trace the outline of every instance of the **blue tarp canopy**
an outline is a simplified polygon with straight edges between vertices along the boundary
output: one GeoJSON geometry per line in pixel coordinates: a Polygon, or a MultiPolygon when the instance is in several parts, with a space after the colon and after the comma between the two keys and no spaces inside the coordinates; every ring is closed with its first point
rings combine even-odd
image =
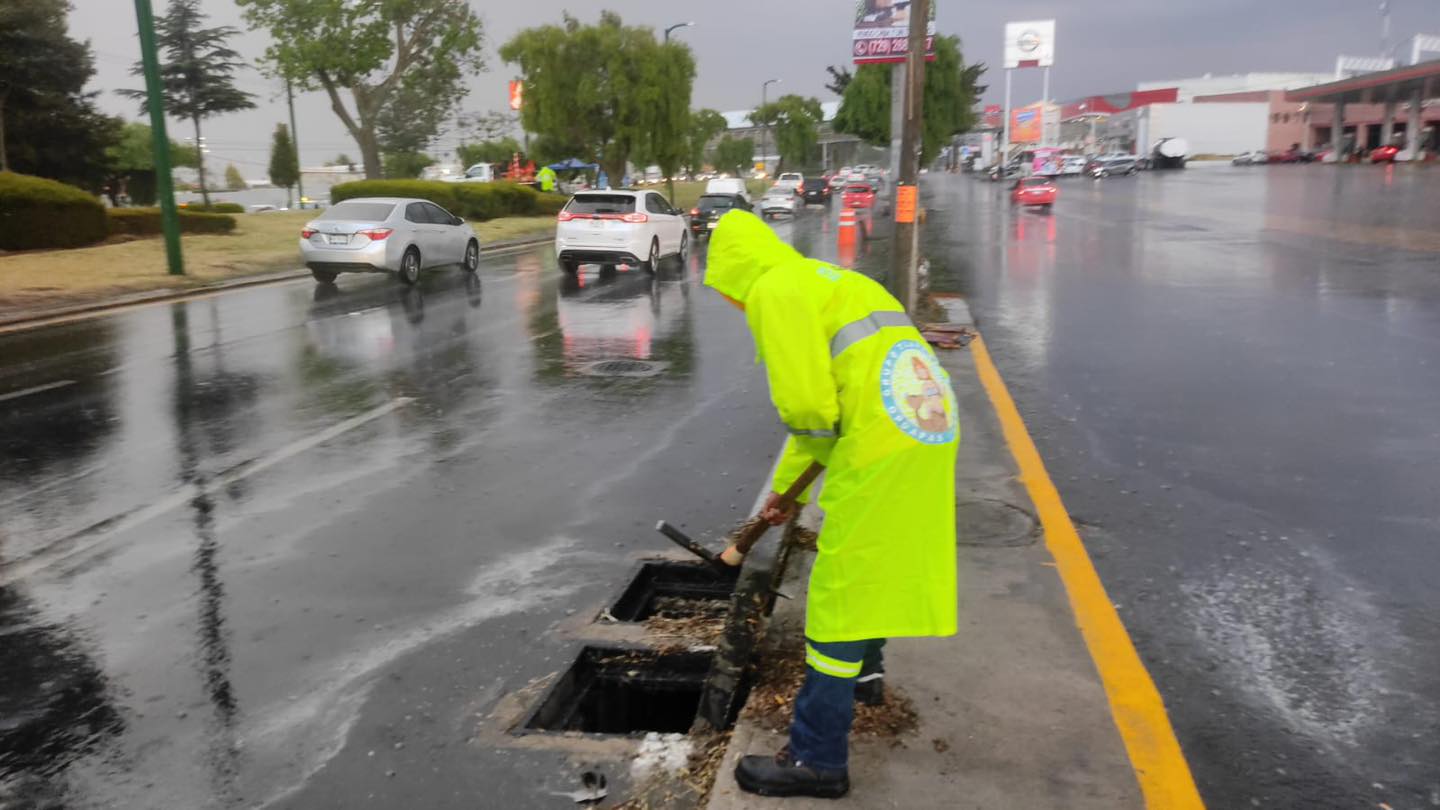
{"type": "Polygon", "coordinates": [[[548,168],[559,171],[559,170],[598,169],[598,164],[583,162],[576,158],[570,158],[560,162],[549,164],[548,168]]]}

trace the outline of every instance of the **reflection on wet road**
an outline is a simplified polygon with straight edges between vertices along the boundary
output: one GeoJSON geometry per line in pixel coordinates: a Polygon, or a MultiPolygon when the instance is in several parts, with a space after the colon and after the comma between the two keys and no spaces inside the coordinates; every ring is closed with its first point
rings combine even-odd
{"type": "Polygon", "coordinates": [[[1440,188],[1429,172],[1372,167],[1278,166],[1261,169],[1204,168],[1125,179],[1064,181],[1053,215],[1011,210],[1002,188],[964,178],[937,178],[928,240],[937,286],[964,291],[1110,591],[1169,705],[1180,738],[1210,807],[1419,807],[1440,805],[1440,645],[1436,487],[1440,479],[1440,275],[1434,226],[1440,188]]]}
{"type": "Polygon", "coordinates": [[[730,526],[749,507],[781,441],[743,324],[733,310],[698,287],[704,252],[659,274],[587,272],[564,282],[546,247],[488,258],[477,277],[441,270],[410,290],[382,278],[344,277],[336,288],[295,282],[0,337],[0,669],[0,805],[74,807],[350,806],[367,796],[390,796],[381,806],[473,806],[478,794],[526,807],[537,781],[499,778],[509,766],[464,745],[475,710],[555,668],[571,649],[542,631],[616,588],[638,553],[667,550],[649,528],[662,515],[706,536],[730,526]],[[437,785],[435,770],[464,775],[437,785]]]}

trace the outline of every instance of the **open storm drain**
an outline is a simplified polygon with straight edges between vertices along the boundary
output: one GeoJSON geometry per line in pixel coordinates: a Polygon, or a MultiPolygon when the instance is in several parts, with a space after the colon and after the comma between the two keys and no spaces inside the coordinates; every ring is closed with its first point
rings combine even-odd
{"type": "Polygon", "coordinates": [[[630,583],[613,604],[609,612],[614,619],[624,622],[643,621],[661,613],[674,617],[707,615],[727,608],[736,584],[739,569],[732,575],[723,575],[705,563],[663,561],[644,562],[630,583]]]}
{"type": "Polygon", "coordinates": [[[634,359],[611,359],[589,363],[579,368],[580,373],[591,376],[608,377],[651,377],[660,374],[669,366],[665,363],[654,361],[634,359]]]}
{"type": "Polygon", "coordinates": [[[695,720],[711,656],[701,653],[659,653],[651,650],[586,646],[550,690],[522,728],[527,731],[575,732],[640,736],[648,732],[687,733],[695,720]]]}

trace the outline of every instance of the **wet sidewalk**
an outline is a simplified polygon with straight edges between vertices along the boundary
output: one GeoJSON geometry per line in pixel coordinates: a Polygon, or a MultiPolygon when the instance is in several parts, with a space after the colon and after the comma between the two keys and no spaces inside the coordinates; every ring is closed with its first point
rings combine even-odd
{"type": "MultiPolygon", "coordinates": [[[[1008,448],[995,410],[982,387],[971,349],[939,353],[955,385],[963,434],[956,473],[959,546],[959,634],[948,639],[893,639],[886,647],[887,686],[914,701],[918,727],[898,736],[852,736],[849,796],[837,802],[808,799],[765,799],[741,792],[733,779],[733,766],[743,754],[771,754],[786,742],[783,734],[770,730],[751,705],[737,724],[708,805],[711,810],[766,807],[949,808],[1052,808],[1112,810],[1145,806],[1102,686],[1031,503],[1008,448]]],[[[768,649],[795,647],[803,636],[804,591],[814,553],[804,552],[788,572],[782,590],[797,597],[776,606],[764,643],[768,649]]]]}

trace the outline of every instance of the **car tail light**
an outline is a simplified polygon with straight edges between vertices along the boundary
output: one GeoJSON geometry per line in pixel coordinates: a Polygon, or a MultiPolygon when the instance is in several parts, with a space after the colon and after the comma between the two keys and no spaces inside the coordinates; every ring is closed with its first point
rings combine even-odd
{"type": "Polygon", "coordinates": [[[566,210],[561,210],[557,215],[557,222],[567,222],[574,219],[574,215],[570,212],[566,210]]]}
{"type": "Polygon", "coordinates": [[[308,239],[312,237],[317,231],[316,229],[307,227],[303,229],[300,233],[302,239],[308,239]]]}
{"type": "Polygon", "coordinates": [[[690,212],[690,216],[699,216],[700,212],[699,208],[692,208],[690,212]]]}
{"type": "Polygon", "coordinates": [[[373,241],[381,241],[389,237],[393,231],[390,227],[357,231],[357,235],[361,235],[369,237],[373,241]]]}
{"type": "Polygon", "coordinates": [[[648,216],[646,213],[636,212],[626,214],[620,217],[620,220],[627,223],[637,224],[646,223],[648,222],[648,216]]]}

